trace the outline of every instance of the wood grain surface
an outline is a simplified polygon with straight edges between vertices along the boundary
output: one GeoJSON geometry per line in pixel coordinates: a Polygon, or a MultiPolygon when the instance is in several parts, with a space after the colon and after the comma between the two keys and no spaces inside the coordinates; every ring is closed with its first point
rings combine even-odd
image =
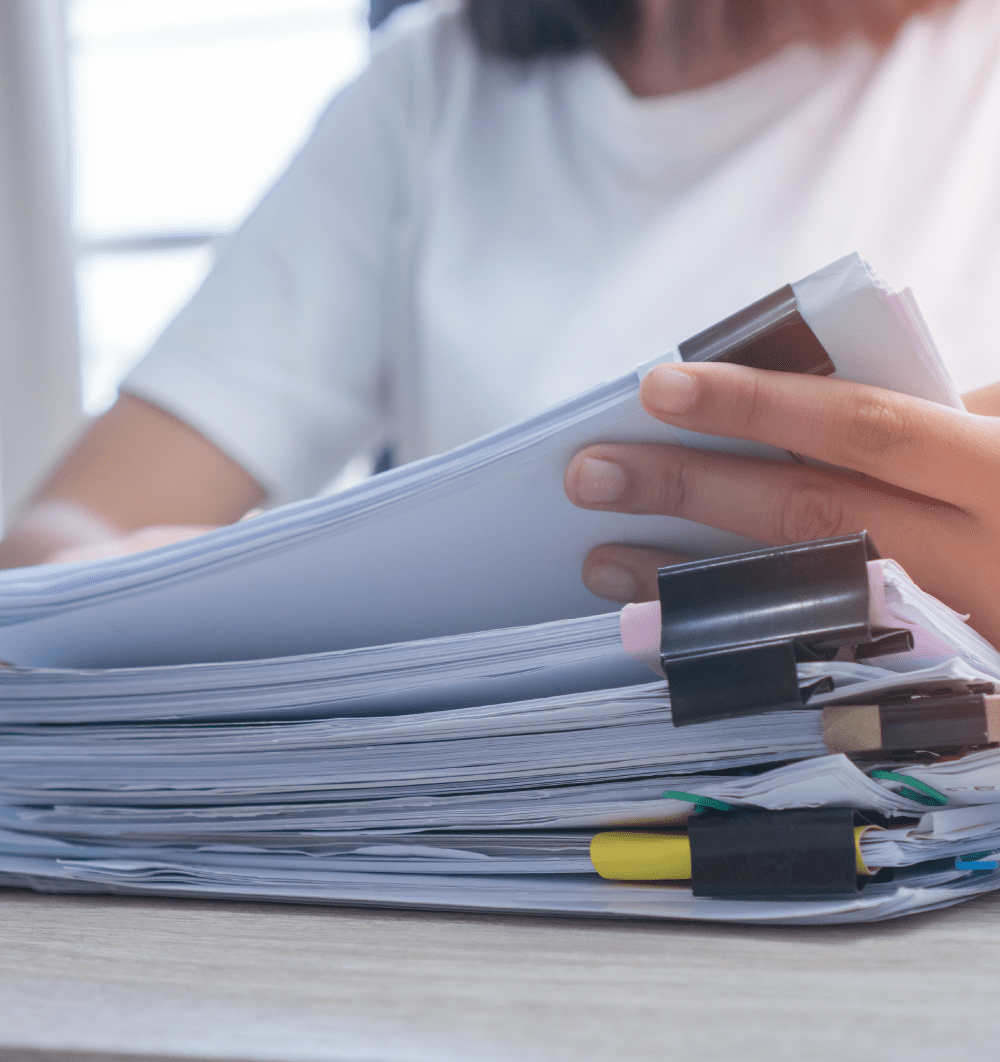
{"type": "Polygon", "coordinates": [[[592,1060],[853,1060],[994,1059],[1000,1018],[1000,897],[991,896],[942,912],[866,927],[782,929],[474,916],[199,901],[48,896],[0,889],[0,1061],[25,1062],[171,1058],[369,1062],[592,1060]]]}

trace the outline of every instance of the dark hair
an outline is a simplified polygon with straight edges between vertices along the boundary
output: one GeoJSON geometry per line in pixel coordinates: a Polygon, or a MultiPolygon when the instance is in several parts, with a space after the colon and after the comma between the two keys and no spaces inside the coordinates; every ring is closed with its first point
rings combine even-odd
{"type": "Polygon", "coordinates": [[[603,45],[612,40],[627,40],[637,28],[641,12],[640,0],[467,0],[467,17],[477,44],[487,53],[513,59],[532,59],[547,55],[564,55],[603,45]]]}
{"type": "MultiPolygon", "coordinates": [[[[751,50],[768,37],[771,28],[791,20],[801,36],[824,44],[859,32],[882,46],[890,42],[907,19],[920,11],[957,2],[953,0],[710,0],[686,0],[678,5],[673,17],[676,39],[682,50],[687,42],[713,30],[737,39],[751,50]]],[[[524,60],[628,44],[639,27],[642,12],[641,0],[466,0],[466,13],[475,41],[484,52],[505,58],[524,60]]]]}

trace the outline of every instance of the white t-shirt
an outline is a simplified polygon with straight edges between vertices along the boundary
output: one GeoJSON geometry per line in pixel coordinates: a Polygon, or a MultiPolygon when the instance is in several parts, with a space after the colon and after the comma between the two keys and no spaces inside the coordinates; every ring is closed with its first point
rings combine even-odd
{"type": "Polygon", "coordinates": [[[209,279],[123,386],[178,415],[231,455],[281,502],[314,493],[357,451],[392,439],[405,459],[451,448],[655,357],[725,315],[855,249],[895,286],[912,286],[960,390],[1000,379],[994,312],[1000,298],[1000,3],[965,0],[957,8],[912,21],[885,56],[858,42],[831,53],[798,46],[726,82],[669,97],[637,100],[603,61],[591,54],[522,64],[486,59],[476,52],[454,3],[424,3],[399,16],[365,73],[333,101],[301,154],[230,243],[209,279]]]}

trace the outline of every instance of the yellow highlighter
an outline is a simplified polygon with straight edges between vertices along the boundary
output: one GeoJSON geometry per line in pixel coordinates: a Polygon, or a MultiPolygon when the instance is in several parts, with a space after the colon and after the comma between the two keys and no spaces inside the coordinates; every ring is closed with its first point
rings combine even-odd
{"type": "Polygon", "coordinates": [[[628,881],[690,880],[692,874],[691,849],[687,833],[673,833],[604,832],[596,835],[590,844],[590,858],[598,874],[605,879],[628,881]]]}
{"type": "MultiPolygon", "coordinates": [[[[643,881],[690,880],[692,876],[692,858],[690,837],[684,833],[606,832],[594,835],[590,847],[590,858],[597,873],[605,879],[623,881],[643,881]]],[[[862,825],[853,828],[855,869],[858,875],[869,876],[876,872],[867,867],[861,851],[861,836],[872,826],[862,825]]]]}

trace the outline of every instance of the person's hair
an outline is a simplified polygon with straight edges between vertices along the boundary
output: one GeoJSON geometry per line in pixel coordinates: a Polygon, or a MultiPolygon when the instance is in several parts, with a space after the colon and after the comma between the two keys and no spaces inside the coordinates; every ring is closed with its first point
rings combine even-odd
{"type": "Polygon", "coordinates": [[[486,53],[512,59],[533,59],[551,55],[565,55],[599,46],[611,40],[626,42],[638,28],[642,0],[466,0],[466,13],[476,43],[486,53]]]}
{"type": "MultiPolygon", "coordinates": [[[[675,38],[681,50],[689,40],[725,37],[754,51],[777,28],[792,19],[800,25],[799,37],[819,43],[829,43],[859,33],[882,45],[889,43],[912,15],[955,0],[679,0],[673,16],[675,38]]],[[[476,42],[484,52],[505,58],[526,60],[627,44],[640,27],[641,0],[466,0],[466,14],[476,42]]]]}

